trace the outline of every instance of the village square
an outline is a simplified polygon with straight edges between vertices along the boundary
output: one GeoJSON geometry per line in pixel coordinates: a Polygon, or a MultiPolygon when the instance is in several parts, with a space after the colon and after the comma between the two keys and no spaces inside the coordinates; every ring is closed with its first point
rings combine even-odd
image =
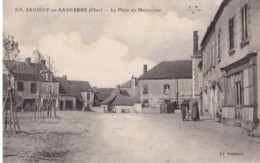
{"type": "MultiPolygon", "coordinates": [[[[84,40],[75,32],[70,34],[74,39],[69,38],[64,34],[56,35],[58,40],[66,41],[64,46],[58,42],[54,46],[62,49],[69,48],[61,52],[73,53],[70,43],[74,46],[76,52],[88,51],[94,54],[89,60],[81,61],[84,55],[65,57],[61,54],[47,54],[39,48],[35,48],[24,58],[24,47],[23,42],[19,42],[14,35],[4,32],[3,37],[3,89],[2,93],[3,123],[3,162],[132,162],[239,162],[260,162],[260,127],[259,123],[260,85],[260,0],[223,0],[217,7],[204,33],[196,29],[186,33],[191,41],[188,42],[191,52],[186,59],[175,59],[175,51],[182,51],[182,47],[174,49],[169,52],[173,55],[172,59],[163,59],[153,64],[147,60],[138,58],[142,64],[131,66],[117,62],[117,53],[129,51],[133,45],[133,52],[141,46],[150,48],[154,51],[158,52],[155,44],[147,45],[135,40],[127,47],[108,37],[91,44],[86,47],[80,46],[84,40]],[[112,50],[113,54],[106,58],[100,54],[116,47],[115,45],[122,49],[112,50]],[[119,80],[124,73],[131,70],[135,71],[125,81],[119,80]],[[106,81],[115,84],[108,87],[102,86],[106,81]],[[86,80],[91,71],[97,71],[95,75],[86,80]],[[94,49],[98,44],[102,44],[101,48],[94,49]],[[109,70],[117,72],[108,75],[109,70]],[[59,64],[55,55],[59,56],[59,64]],[[90,66],[86,70],[84,66],[90,66]]],[[[123,31],[118,40],[139,35],[138,31],[128,34],[123,31]]],[[[203,11],[196,5],[193,9],[190,5],[187,10],[193,14],[203,11]]],[[[42,43],[43,47],[48,44],[48,40],[54,40],[54,36],[48,35],[42,43]]],[[[136,61],[129,56],[122,59],[133,63],[136,61]]],[[[157,34],[151,33],[144,36],[150,39],[157,34]]],[[[146,26],[145,30],[152,31],[154,26],[146,26]]],[[[170,38],[161,34],[157,37],[165,39],[170,38]]],[[[116,23],[117,15],[110,20],[116,23]]],[[[109,25],[104,31],[111,29],[109,25]]],[[[167,21],[170,17],[164,17],[167,21]]]]}

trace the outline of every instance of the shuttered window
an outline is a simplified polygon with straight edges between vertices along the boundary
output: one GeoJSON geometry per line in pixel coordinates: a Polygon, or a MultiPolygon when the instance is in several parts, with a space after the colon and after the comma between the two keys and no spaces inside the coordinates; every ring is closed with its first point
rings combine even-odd
{"type": "Polygon", "coordinates": [[[246,3],[241,9],[241,17],[242,33],[242,42],[247,40],[248,38],[248,6],[246,3]]]}

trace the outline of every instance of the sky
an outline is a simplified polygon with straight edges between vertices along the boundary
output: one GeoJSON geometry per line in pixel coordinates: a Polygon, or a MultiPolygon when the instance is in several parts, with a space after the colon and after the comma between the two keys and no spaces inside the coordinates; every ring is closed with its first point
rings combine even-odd
{"type": "Polygon", "coordinates": [[[163,61],[184,60],[191,59],[193,47],[193,31],[198,29],[200,42],[205,32],[216,12],[222,0],[118,0],[43,0],[3,0],[3,30],[6,35],[12,35],[19,44],[20,54],[21,61],[28,57],[33,58],[33,51],[37,49],[43,54],[47,54],[54,59],[56,68],[55,75],[58,76],[67,75],[68,80],[82,80],[89,81],[92,86],[103,87],[114,87],[119,84],[123,84],[133,76],[138,77],[142,74],[144,64],[148,64],[148,70],[159,63],[163,61]],[[57,12],[65,8],[87,8],[86,12],[57,12]],[[159,9],[161,12],[131,12],[131,9],[139,9],[137,8],[152,9],[159,9]],[[44,11],[38,12],[29,10],[33,8],[42,9],[56,9],[56,12],[48,12],[44,11]],[[102,9],[102,12],[89,12],[89,8],[102,9]],[[200,10],[193,14],[189,8],[194,9],[196,5],[200,10]],[[119,8],[124,9],[129,9],[129,12],[118,11],[119,8]]]}

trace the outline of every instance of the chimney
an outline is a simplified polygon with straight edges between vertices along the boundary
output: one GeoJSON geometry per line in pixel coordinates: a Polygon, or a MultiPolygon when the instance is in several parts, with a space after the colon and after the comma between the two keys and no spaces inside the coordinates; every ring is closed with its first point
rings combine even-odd
{"type": "Polygon", "coordinates": [[[116,85],[116,94],[119,94],[120,92],[120,85],[116,85]]]}
{"type": "Polygon", "coordinates": [[[132,76],[131,81],[131,87],[134,88],[136,87],[136,78],[132,76]]]}
{"type": "Polygon", "coordinates": [[[25,58],[25,63],[28,65],[32,64],[31,63],[31,58],[29,57],[27,58],[25,58]]]}
{"type": "Polygon", "coordinates": [[[143,74],[146,74],[147,72],[147,65],[145,63],[143,66],[143,74]]]}
{"type": "Polygon", "coordinates": [[[40,60],[40,62],[42,65],[46,65],[46,60],[40,60]]]}
{"type": "Polygon", "coordinates": [[[198,51],[198,31],[193,31],[193,55],[196,55],[198,51]]]}
{"type": "Polygon", "coordinates": [[[93,87],[94,92],[97,93],[97,87],[93,87]]]}
{"type": "Polygon", "coordinates": [[[67,75],[63,75],[62,77],[67,80],[67,75]]]}

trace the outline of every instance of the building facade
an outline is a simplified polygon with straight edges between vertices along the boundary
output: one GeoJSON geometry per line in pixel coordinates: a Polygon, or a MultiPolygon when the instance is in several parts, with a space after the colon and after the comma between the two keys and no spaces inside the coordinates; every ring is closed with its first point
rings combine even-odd
{"type": "Polygon", "coordinates": [[[201,51],[198,48],[199,37],[198,36],[198,31],[194,31],[193,34],[193,55],[191,56],[192,60],[192,98],[196,100],[197,101],[199,106],[200,114],[203,115],[203,111],[202,107],[203,103],[202,104],[203,100],[201,92],[202,80],[202,73],[201,69],[202,59],[201,51]]]}
{"type": "Polygon", "coordinates": [[[59,110],[83,110],[88,108],[89,109],[93,106],[94,98],[94,91],[89,82],[85,81],[78,81],[68,80],[66,75],[62,76],[64,77],[55,77],[55,80],[60,83],[59,100],[59,110]]]}
{"type": "MultiPolygon", "coordinates": [[[[145,70],[143,75],[139,78],[140,98],[141,103],[145,106],[153,108],[159,108],[165,103],[172,102],[170,103],[176,102],[177,105],[181,103],[183,99],[190,99],[192,96],[192,63],[190,59],[185,61],[168,61],[162,62],[150,70],[148,71],[145,70]]],[[[168,112],[166,111],[160,111],[163,112],[168,112]]]]}
{"type": "Polygon", "coordinates": [[[59,95],[59,83],[53,79],[53,75],[51,71],[50,72],[46,66],[45,67],[45,62],[43,59],[41,62],[37,63],[32,63],[30,58],[25,58],[25,62],[13,61],[9,61],[5,60],[4,63],[4,73],[6,77],[9,73],[10,74],[11,82],[8,87],[12,86],[13,87],[15,91],[15,95],[22,99],[22,103],[23,107],[29,106],[34,106],[36,101],[36,100],[40,100],[42,104],[47,102],[45,101],[52,101],[52,105],[56,107],[60,104],[58,103],[59,95]],[[9,71],[10,73],[7,72],[9,71]]]}
{"type": "Polygon", "coordinates": [[[214,116],[221,114],[226,119],[238,120],[241,124],[248,123],[252,123],[258,120],[260,115],[258,110],[260,101],[259,95],[260,89],[259,83],[260,81],[260,61],[259,57],[260,45],[260,27],[259,29],[260,22],[259,18],[260,14],[260,0],[225,0],[222,3],[208,29],[201,43],[201,47],[203,58],[203,79],[202,83],[203,99],[203,110],[209,112],[209,115],[214,116]]]}

